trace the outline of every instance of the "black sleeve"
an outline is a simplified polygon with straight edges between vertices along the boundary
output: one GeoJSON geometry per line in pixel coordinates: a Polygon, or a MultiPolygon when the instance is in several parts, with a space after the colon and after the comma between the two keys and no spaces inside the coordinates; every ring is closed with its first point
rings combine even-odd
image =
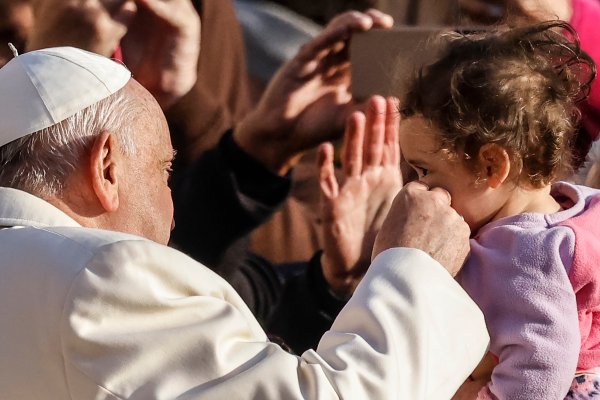
{"type": "Polygon", "coordinates": [[[217,147],[203,154],[179,176],[173,185],[173,195],[175,207],[175,228],[172,235],[172,245],[193,257],[218,273],[232,285],[266,329],[281,338],[299,353],[310,347],[316,347],[321,336],[327,329],[345,302],[337,299],[330,294],[321,269],[319,252],[310,262],[298,264],[292,275],[289,268],[273,266],[268,260],[248,252],[246,236],[249,232],[267,220],[288,195],[291,184],[289,176],[281,177],[271,172],[237,146],[229,131],[223,137],[217,147]]]}
{"type": "Polygon", "coordinates": [[[287,277],[281,298],[270,315],[266,324],[266,330],[271,335],[281,338],[297,355],[310,348],[315,349],[325,331],[329,330],[333,321],[346,303],[346,299],[339,299],[333,296],[323,275],[320,261],[322,252],[318,251],[302,268],[297,269],[297,273],[292,276],[287,277]]]}
{"type": "Polygon", "coordinates": [[[227,252],[256,227],[264,223],[287,197],[291,184],[289,176],[281,177],[271,172],[256,160],[241,150],[233,140],[231,132],[226,132],[217,147],[204,153],[182,172],[180,172],[173,186],[173,196],[175,207],[175,226],[171,240],[174,245],[197,260],[212,268],[222,264],[227,252]]]}

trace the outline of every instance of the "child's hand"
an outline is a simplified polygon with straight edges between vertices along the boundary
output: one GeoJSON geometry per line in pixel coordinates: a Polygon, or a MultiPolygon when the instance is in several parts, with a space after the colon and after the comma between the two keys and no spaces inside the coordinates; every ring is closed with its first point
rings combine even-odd
{"type": "Polygon", "coordinates": [[[486,387],[489,382],[490,382],[493,369],[497,364],[496,358],[489,351],[477,367],[475,369],[471,375],[463,384],[452,399],[453,400],[475,400],[494,399],[486,387]]]}
{"type": "Polygon", "coordinates": [[[486,387],[488,380],[473,380],[469,377],[461,386],[451,400],[480,400],[493,399],[486,387]]]}

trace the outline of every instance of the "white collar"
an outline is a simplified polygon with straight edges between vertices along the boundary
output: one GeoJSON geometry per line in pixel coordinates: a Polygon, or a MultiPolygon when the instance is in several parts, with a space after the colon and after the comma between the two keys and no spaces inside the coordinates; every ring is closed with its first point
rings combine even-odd
{"type": "Polygon", "coordinates": [[[0,187],[0,226],[37,226],[41,227],[52,226],[58,226],[81,227],[78,223],[59,209],[42,199],[23,191],[10,188],[0,187]]]}

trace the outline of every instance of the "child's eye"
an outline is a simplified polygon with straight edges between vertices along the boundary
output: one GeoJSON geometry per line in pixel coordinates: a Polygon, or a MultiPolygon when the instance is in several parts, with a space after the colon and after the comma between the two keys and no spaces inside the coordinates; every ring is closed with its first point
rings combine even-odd
{"type": "Polygon", "coordinates": [[[429,172],[428,169],[423,168],[419,167],[415,167],[415,169],[420,179],[428,175],[429,172]]]}

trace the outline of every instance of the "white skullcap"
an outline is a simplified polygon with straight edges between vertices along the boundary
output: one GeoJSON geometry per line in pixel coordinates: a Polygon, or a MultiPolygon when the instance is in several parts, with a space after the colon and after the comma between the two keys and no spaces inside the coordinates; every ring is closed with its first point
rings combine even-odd
{"type": "Polygon", "coordinates": [[[14,58],[0,69],[0,146],[4,145],[32,133],[56,124],[99,101],[108,97],[124,87],[131,78],[131,73],[123,65],[105,57],[79,49],[70,47],[57,47],[25,53],[14,58]]]}

